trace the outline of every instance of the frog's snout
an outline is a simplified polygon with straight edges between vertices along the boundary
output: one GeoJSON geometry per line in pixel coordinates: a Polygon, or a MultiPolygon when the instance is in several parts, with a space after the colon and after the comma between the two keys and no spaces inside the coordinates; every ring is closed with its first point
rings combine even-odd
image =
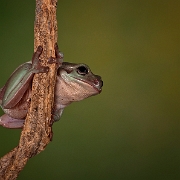
{"type": "Polygon", "coordinates": [[[101,76],[97,75],[96,74],[96,79],[94,83],[97,89],[99,89],[100,93],[101,92],[103,84],[103,82],[101,76]]]}

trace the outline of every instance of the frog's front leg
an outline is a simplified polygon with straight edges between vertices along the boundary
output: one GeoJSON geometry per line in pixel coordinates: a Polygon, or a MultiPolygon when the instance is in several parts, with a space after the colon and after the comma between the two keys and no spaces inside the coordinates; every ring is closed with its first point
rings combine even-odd
{"type": "Polygon", "coordinates": [[[59,121],[63,112],[65,106],[59,109],[55,110],[54,111],[52,115],[53,122],[55,122],[59,121]]]}
{"type": "Polygon", "coordinates": [[[18,67],[13,73],[3,88],[0,93],[0,99],[2,100],[1,105],[4,109],[9,109],[13,107],[22,99],[24,94],[28,88],[31,88],[32,79],[35,73],[41,73],[48,72],[49,68],[40,65],[39,58],[43,50],[41,46],[39,46],[34,54],[32,59],[32,63],[30,62],[28,62],[18,67]]]}

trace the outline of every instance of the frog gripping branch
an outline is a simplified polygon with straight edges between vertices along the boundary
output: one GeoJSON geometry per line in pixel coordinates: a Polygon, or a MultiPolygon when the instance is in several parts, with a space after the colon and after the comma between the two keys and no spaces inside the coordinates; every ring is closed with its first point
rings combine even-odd
{"type": "Polygon", "coordinates": [[[5,114],[0,117],[0,125],[4,127],[14,129],[19,128],[23,128],[18,146],[16,147],[0,159],[0,179],[16,179],[20,171],[22,170],[29,159],[44,150],[47,145],[52,139],[52,125],[54,122],[59,120],[65,107],[73,102],[82,100],[89,97],[100,93],[103,83],[100,76],[93,74],[88,66],[84,64],[78,64],[63,62],[63,54],[59,51],[57,43],[57,23],[56,16],[57,0],[36,0],[36,14],[34,31],[35,35],[34,42],[34,50],[35,50],[32,61],[24,63],[15,70],[10,77],[5,85],[0,90],[0,104],[5,114]]]}
{"type": "MultiPolygon", "coordinates": [[[[0,125],[1,125],[7,128],[23,128],[25,118],[27,114],[30,105],[31,95],[32,94],[31,85],[34,74],[39,73],[46,73],[49,71],[49,67],[41,66],[39,58],[43,50],[41,46],[39,46],[34,54],[31,62],[24,63],[15,70],[5,85],[0,92],[0,104],[5,114],[0,117],[0,125]]],[[[64,109],[68,105],[75,101],[79,101],[91,96],[101,93],[102,81],[100,76],[93,74],[88,66],[84,64],[76,64],[72,63],[62,62],[63,58],[63,54],[58,50],[58,46],[55,45],[56,58],[50,57],[48,61],[49,64],[55,63],[61,66],[57,70],[57,75],[55,88],[54,99],[54,106],[53,110],[52,115],[53,122],[59,120],[64,109]]]]}

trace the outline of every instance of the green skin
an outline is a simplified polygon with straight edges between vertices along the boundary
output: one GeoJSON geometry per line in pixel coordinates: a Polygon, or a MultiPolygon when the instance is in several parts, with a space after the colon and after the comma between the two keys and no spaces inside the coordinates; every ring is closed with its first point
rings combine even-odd
{"type": "MultiPolygon", "coordinates": [[[[48,67],[41,66],[40,63],[41,60],[39,58],[43,50],[41,46],[39,46],[34,54],[31,62],[24,63],[15,70],[10,77],[4,87],[0,89],[0,105],[5,113],[5,114],[0,117],[0,123],[3,127],[10,128],[14,129],[23,127],[25,118],[27,114],[28,109],[30,105],[32,80],[35,73],[47,73],[49,69],[48,67]]],[[[65,107],[73,102],[82,100],[91,96],[99,94],[101,90],[103,83],[100,76],[93,74],[88,66],[84,64],[78,64],[63,62],[63,54],[58,50],[58,46],[55,44],[55,50],[56,58],[49,58],[49,63],[57,63],[59,67],[57,71],[57,76],[55,89],[54,102],[54,109],[52,117],[54,121],[58,121],[60,118],[65,107]]]]}

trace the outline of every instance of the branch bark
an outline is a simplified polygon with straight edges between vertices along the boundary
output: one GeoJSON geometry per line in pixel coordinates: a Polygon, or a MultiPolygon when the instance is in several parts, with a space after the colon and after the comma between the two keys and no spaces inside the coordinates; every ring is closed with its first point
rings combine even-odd
{"type": "Polygon", "coordinates": [[[53,134],[52,129],[51,112],[53,107],[54,95],[54,89],[56,77],[56,64],[48,65],[47,63],[49,56],[55,56],[54,45],[57,41],[57,23],[56,16],[57,0],[36,0],[35,20],[34,33],[34,49],[35,51],[40,44],[43,48],[43,52],[41,56],[42,61],[42,65],[49,66],[50,70],[48,74],[36,74],[33,81],[32,88],[32,92],[31,105],[28,114],[26,118],[25,124],[20,137],[19,145],[12,150],[7,154],[0,159],[0,179],[5,180],[12,180],[16,179],[19,173],[24,167],[29,159],[44,150],[47,145],[52,139],[53,134]]]}

